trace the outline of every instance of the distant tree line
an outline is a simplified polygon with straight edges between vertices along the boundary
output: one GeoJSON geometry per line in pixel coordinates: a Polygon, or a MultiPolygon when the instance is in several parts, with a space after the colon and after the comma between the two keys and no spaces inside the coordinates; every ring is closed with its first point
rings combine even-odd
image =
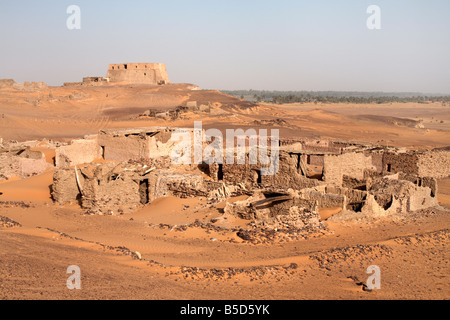
{"type": "Polygon", "coordinates": [[[395,102],[402,103],[414,102],[417,103],[427,103],[440,102],[444,105],[450,105],[450,95],[426,95],[418,93],[407,93],[365,92],[351,92],[329,91],[271,91],[249,90],[233,90],[235,91],[222,90],[222,92],[243,99],[250,101],[276,103],[276,104],[297,103],[343,103],[366,104],[382,104],[395,102]]]}

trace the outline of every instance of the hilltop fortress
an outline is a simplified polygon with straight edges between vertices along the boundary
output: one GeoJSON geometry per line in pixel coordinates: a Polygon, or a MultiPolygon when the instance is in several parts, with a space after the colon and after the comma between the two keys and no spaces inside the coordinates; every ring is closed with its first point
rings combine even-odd
{"type": "Polygon", "coordinates": [[[110,82],[125,82],[129,83],[150,84],[155,84],[160,85],[170,83],[167,73],[166,69],[166,65],[161,63],[125,63],[123,64],[110,64],[108,69],[107,76],[110,82]]]}
{"type": "Polygon", "coordinates": [[[77,85],[90,86],[105,85],[110,83],[121,84],[119,83],[134,84],[139,84],[162,85],[170,83],[169,77],[168,77],[165,64],[161,63],[123,63],[119,64],[111,64],[109,65],[106,77],[84,77],[82,82],[76,82],[64,83],[64,86],[72,86],[77,85]]]}

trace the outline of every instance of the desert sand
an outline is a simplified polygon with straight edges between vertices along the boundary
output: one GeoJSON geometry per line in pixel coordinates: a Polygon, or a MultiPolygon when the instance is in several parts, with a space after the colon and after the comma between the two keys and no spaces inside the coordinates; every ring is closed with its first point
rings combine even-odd
{"type": "MultiPolygon", "coordinates": [[[[86,215],[77,202],[65,207],[52,202],[50,191],[54,168],[49,168],[44,174],[23,179],[15,178],[0,182],[0,299],[446,299],[450,297],[449,276],[449,241],[450,179],[439,180],[438,198],[441,208],[421,211],[400,219],[378,219],[347,222],[325,221],[327,230],[296,240],[273,237],[259,243],[245,242],[233,232],[221,228],[244,225],[246,221],[221,219],[221,205],[208,207],[203,197],[184,199],[172,197],[159,199],[133,213],[117,216],[86,215]],[[373,291],[364,290],[370,264],[381,268],[382,289],[373,291]],[[79,265],[82,275],[82,290],[67,290],[68,265],[79,265]],[[213,227],[207,227],[211,220],[216,220],[213,227]]],[[[187,83],[162,86],[53,87],[36,92],[15,91],[11,89],[0,90],[0,136],[5,140],[46,140],[65,141],[97,133],[99,129],[156,126],[193,127],[193,121],[202,120],[204,128],[255,128],[255,121],[270,120],[275,121],[260,128],[279,128],[281,137],[315,137],[377,143],[383,145],[418,149],[448,146],[450,139],[450,110],[438,104],[346,105],[288,105],[254,104],[211,90],[192,90],[187,83]],[[174,120],[156,119],[141,115],[148,109],[167,110],[191,100],[208,102],[219,112],[203,114],[189,112],[174,120]]],[[[39,148],[45,152],[48,163],[54,163],[54,153],[43,144],[39,148]]],[[[324,220],[337,212],[323,209],[320,216],[324,220]]]]}

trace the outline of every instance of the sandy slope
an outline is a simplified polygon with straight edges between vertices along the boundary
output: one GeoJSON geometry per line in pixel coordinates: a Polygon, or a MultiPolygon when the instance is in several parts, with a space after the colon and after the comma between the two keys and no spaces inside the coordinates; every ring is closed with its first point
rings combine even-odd
{"type": "Polygon", "coordinates": [[[280,129],[280,137],[320,137],[378,143],[384,145],[415,147],[427,147],[448,146],[450,139],[450,116],[449,107],[438,104],[417,104],[413,103],[377,105],[308,104],[276,105],[264,104],[259,107],[216,91],[191,90],[191,85],[183,84],[174,84],[166,86],[120,86],[79,88],[75,87],[50,87],[46,89],[31,92],[8,89],[0,89],[0,138],[17,140],[46,139],[64,140],[82,137],[87,134],[95,134],[100,129],[163,125],[181,127],[193,127],[193,121],[203,121],[204,128],[275,128],[280,129]],[[138,115],[150,109],[163,111],[186,103],[186,101],[198,101],[198,104],[207,103],[220,107],[224,114],[216,115],[204,113],[198,114],[189,113],[174,121],[143,117],[139,118],[138,115]],[[280,125],[255,125],[254,120],[272,120],[282,118],[287,123],[280,125]],[[414,127],[419,119],[425,128],[414,127]]]}

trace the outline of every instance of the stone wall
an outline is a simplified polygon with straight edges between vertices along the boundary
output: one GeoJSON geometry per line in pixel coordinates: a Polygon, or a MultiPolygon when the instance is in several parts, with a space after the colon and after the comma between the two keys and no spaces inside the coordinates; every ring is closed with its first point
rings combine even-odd
{"type": "Polygon", "coordinates": [[[373,164],[371,155],[366,155],[360,152],[356,152],[352,153],[346,153],[339,155],[325,155],[324,159],[324,163],[323,178],[326,183],[331,183],[336,185],[341,186],[343,182],[343,176],[345,175],[348,177],[360,180],[364,180],[364,172],[366,169],[371,170],[375,170],[375,166],[373,164]]]}
{"type": "Polygon", "coordinates": [[[420,187],[409,181],[403,180],[398,180],[390,178],[384,178],[377,181],[370,187],[369,192],[362,211],[366,216],[382,216],[403,214],[436,206],[438,203],[436,197],[432,196],[432,192],[430,188],[424,186],[420,187]]]}
{"type": "Polygon", "coordinates": [[[321,184],[318,180],[308,178],[301,174],[301,170],[298,166],[298,155],[280,151],[279,156],[279,165],[278,172],[274,175],[261,175],[261,169],[267,166],[259,164],[249,164],[248,152],[246,155],[246,159],[245,164],[237,164],[235,159],[235,164],[222,164],[224,165],[213,164],[209,166],[210,176],[216,180],[222,180],[226,183],[237,184],[242,183],[247,186],[249,186],[260,183],[260,184],[290,188],[298,190],[304,188],[312,187],[321,184]]]}
{"type": "Polygon", "coordinates": [[[82,207],[91,213],[98,214],[119,214],[132,212],[139,206],[148,202],[148,198],[144,198],[148,193],[148,191],[141,192],[141,181],[145,180],[147,168],[137,164],[137,166],[113,161],[101,164],[90,164],[77,169],[73,168],[64,168],[56,170],[54,174],[52,188],[52,196],[55,202],[62,204],[77,200],[81,202],[82,207]]]}
{"type": "MultiPolygon", "coordinates": [[[[81,193],[77,185],[76,177],[75,173],[75,169],[62,168],[55,171],[53,177],[52,191],[51,193],[54,201],[60,204],[66,204],[81,198],[81,193]]],[[[82,177],[81,172],[78,168],[79,179],[83,179],[79,182],[84,182],[84,179],[82,177]]]]}
{"type": "Polygon", "coordinates": [[[418,175],[418,168],[417,164],[418,162],[418,157],[416,153],[410,152],[400,153],[388,152],[383,153],[383,171],[391,173],[404,172],[402,173],[418,175]]]}
{"type": "Polygon", "coordinates": [[[92,139],[85,139],[73,140],[70,145],[63,146],[56,148],[55,152],[56,154],[55,159],[55,163],[56,167],[67,167],[91,162],[96,159],[102,158],[102,151],[100,147],[96,138],[92,139]]]}
{"type": "Polygon", "coordinates": [[[160,170],[153,173],[149,176],[149,199],[152,201],[158,198],[170,196],[181,196],[183,197],[190,193],[197,195],[207,195],[203,177],[199,175],[191,174],[174,173],[174,172],[166,170],[160,170]],[[203,190],[206,192],[201,192],[203,190]]]}
{"type": "Polygon", "coordinates": [[[120,161],[137,160],[150,157],[149,142],[147,136],[143,135],[119,135],[100,133],[98,137],[98,143],[101,149],[101,153],[105,160],[116,160],[120,161]]]}
{"type": "MultiPolygon", "coordinates": [[[[109,160],[115,160],[122,161],[146,159],[154,159],[160,157],[166,157],[171,156],[172,149],[179,144],[181,140],[171,140],[172,134],[175,130],[184,131],[190,135],[190,142],[192,147],[194,139],[193,129],[180,128],[151,127],[147,128],[137,128],[125,130],[104,130],[99,133],[98,138],[98,144],[100,145],[104,159],[109,160]]],[[[193,147],[191,153],[193,158],[193,147]]]]}

